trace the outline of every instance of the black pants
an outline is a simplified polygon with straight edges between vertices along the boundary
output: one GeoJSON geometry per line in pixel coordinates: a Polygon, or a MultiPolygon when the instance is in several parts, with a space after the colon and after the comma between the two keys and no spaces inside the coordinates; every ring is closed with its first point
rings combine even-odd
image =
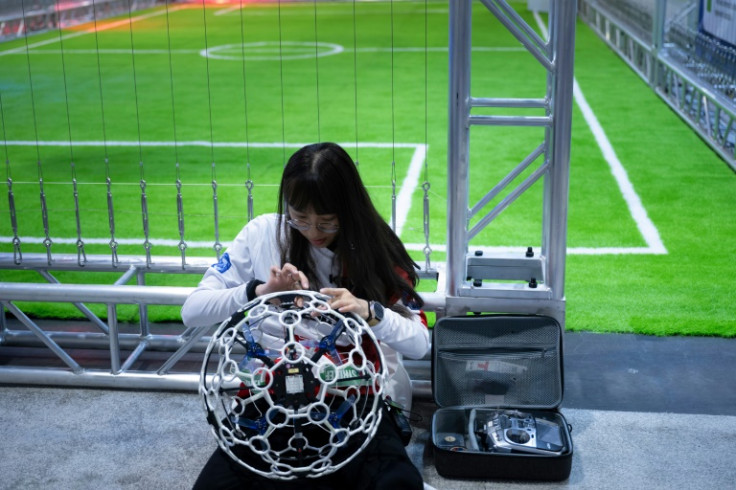
{"type": "Polygon", "coordinates": [[[337,471],[317,478],[301,478],[286,481],[267,478],[249,471],[234,461],[218,447],[207,462],[194,485],[194,490],[234,489],[243,490],[320,490],[343,489],[368,490],[423,490],[422,476],[407,455],[398,433],[388,415],[384,412],[376,434],[363,451],[346,465],[337,471]]]}

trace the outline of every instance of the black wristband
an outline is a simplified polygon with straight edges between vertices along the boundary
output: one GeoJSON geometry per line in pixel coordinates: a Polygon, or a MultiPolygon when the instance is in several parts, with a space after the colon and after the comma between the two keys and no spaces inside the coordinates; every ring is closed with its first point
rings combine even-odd
{"type": "Polygon", "coordinates": [[[249,282],[246,288],[246,293],[247,301],[251,301],[257,297],[256,288],[260,285],[265,283],[262,281],[257,279],[253,279],[253,280],[249,282]]]}

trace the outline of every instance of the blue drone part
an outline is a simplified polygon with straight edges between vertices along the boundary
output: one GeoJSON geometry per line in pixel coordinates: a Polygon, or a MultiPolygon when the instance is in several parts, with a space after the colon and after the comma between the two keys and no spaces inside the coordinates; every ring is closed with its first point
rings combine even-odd
{"type": "Polygon", "coordinates": [[[340,428],[340,422],[343,417],[347,412],[354,404],[356,399],[356,395],[350,395],[340,406],[337,411],[334,412],[329,415],[328,420],[335,429],[340,428]]]}
{"type": "Polygon", "coordinates": [[[265,417],[261,417],[256,420],[249,419],[244,417],[237,417],[231,416],[231,421],[239,426],[249,429],[257,431],[259,435],[264,435],[266,432],[268,427],[268,423],[265,417]]]}
{"type": "Polygon", "coordinates": [[[317,351],[311,360],[315,363],[325,352],[329,352],[333,356],[335,361],[338,365],[342,363],[338,352],[336,348],[336,342],[338,337],[344,332],[345,328],[344,320],[340,319],[335,326],[330,334],[327,335],[320,340],[317,351]]]}
{"type": "Polygon", "coordinates": [[[250,329],[250,321],[245,321],[240,331],[245,339],[246,356],[241,363],[241,367],[246,359],[259,359],[270,368],[274,365],[273,361],[268,355],[269,351],[265,350],[255,339],[250,329]]]}

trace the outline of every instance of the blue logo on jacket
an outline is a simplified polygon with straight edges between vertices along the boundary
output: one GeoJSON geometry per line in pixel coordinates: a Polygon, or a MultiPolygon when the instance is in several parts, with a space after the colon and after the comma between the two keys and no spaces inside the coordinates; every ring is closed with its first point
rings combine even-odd
{"type": "Polygon", "coordinates": [[[211,266],[221,273],[224,273],[232,266],[228,253],[224,253],[216,264],[214,264],[211,266]]]}

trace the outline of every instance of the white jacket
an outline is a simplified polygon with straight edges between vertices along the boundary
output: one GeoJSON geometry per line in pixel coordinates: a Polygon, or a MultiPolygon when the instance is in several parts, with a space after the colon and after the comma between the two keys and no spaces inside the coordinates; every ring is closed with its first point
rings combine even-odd
{"type": "MultiPolygon", "coordinates": [[[[186,300],[181,310],[182,320],[186,326],[199,326],[219,323],[227,319],[247,302],[246,288],[249,282],[255,279],[266,282],[272,265],[281,265],[277,240],[278,214],[261,215],[250,221],[241,231],[217,263],[207,270],[198,286],[186,300]]],[[[380,343],[386,361],[389,377],[385,393],[406,408],[411,409],[411,381],[401,361],[402,355],[415,359],[423,357],[429,349],[429,332],[417,313],[407,319],[386,307],[383,321],[372,327],[373,332],[380,343]]],[[[323,287],[337,287],[330,278],[339,276],[340,267],[334,259],[334,253],[328,249],[312,247],[311,252],[315,265],[315,272],[323,287]]]]}

